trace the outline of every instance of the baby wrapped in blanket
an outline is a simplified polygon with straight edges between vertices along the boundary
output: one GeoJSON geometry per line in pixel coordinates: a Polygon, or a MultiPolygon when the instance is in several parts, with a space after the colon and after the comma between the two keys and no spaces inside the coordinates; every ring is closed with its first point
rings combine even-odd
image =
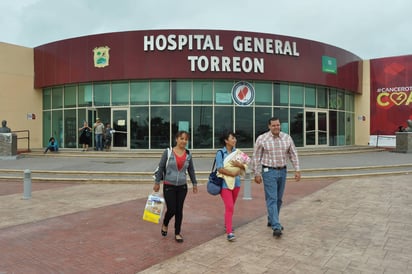
{"type": "MultiPolygon", "coordinates": [[[[238,149],[237,150],[229,154],[224,160],[224,168],[234,172],[236,172],[240,170],[240,175],[243,176],[245,175],[245,170],[247,169],[247,165],[249,164],[251,159],[250,158],[247,154],[238,149]],[[244,165],[244,169],[239,168],[241,167],[235,166],[233,165],[233,161],[236,161],[244,165]]],[[[235,185],[235,177],[230,176],[218,173],[218,177],[223,177],[229,189],[233,190],[235,185]]]]}

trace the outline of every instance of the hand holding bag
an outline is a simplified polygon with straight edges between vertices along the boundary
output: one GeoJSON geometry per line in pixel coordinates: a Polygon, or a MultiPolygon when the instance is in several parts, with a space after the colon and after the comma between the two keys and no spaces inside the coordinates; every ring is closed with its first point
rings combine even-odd
{"type": "MultiPolygon", "coordinates": [[[[209,176],[209,178],[207,184],[207,189],[208,193],[212,195],[216,195],[220,194],[223,182],[223,178],[217,176],[217,170],[215,167],[216,161],[216,157],[215,159],[212,168],[212,170],[209,176]]],[[[221,150],[220,151],[222,154],[222,158],[223,156],[223,151],[221,150]]]]}

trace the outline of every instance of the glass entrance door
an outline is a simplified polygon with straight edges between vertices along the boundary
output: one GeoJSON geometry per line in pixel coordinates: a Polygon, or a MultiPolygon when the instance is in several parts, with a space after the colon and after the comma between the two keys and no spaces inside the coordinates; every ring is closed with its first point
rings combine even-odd
{"type": "Polygon", "coordinates": [[[128,149],[129,147],[129,140],[128,136],[129,136],[128,132],[130,131],[129,118],[129,113],[128,109],[112,109],[112,128],[115,130],[113,134],[112,141],[113,142],[112,147],[115,148],[119,148],[128,149]]]}
{"type": "Polygon", "coordinates": [[[326,111],[321,111],[309,110],[305,112],[305,146],[328,146],[328,127],[327,129],[328,121],[328,116],[326,111]]]}

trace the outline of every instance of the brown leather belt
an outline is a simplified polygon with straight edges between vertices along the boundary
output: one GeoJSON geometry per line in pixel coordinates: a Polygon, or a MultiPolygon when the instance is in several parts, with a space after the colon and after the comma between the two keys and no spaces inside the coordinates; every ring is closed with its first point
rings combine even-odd
{"type": "Polygon", "coordinates": [[[280,170],[288,168],[287,167],[286,165],[284,166],[277,167],[273,167],[262,165],[263,168],[273,169],[280,170]]]}

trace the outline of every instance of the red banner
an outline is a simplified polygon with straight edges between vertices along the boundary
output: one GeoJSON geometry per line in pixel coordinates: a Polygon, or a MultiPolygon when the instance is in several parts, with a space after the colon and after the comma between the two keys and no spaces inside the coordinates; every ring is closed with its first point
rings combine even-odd
{"type": "Polygon", "coordinates": [[[371,122],[370,135],[394,135],[402,127],[407,127],[406,121],[412,118],[412,55],[404,56],[375,59],[370,61],[371,85],[371,122]]]}

